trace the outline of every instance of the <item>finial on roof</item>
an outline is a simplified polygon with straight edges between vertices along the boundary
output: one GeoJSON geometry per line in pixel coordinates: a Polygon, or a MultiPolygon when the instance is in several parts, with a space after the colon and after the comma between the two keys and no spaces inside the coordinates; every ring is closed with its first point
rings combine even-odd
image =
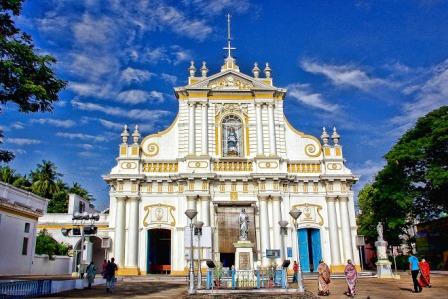
{"type": "Polygon", "coordinates": [[[235,60],[232,56],[232,50],[233,50],[237,49],[231,46],[231,42],[232,38],[231,39],[230,22],[230,18],[231,18],[230,14],[227,14],[227,46],[222,49],[227,50],[227,56],[225,59],[224,65],[221,67],[221,71],[224,71],[230,69],[237,71],[239,71],[239,67],[236,65],[235,60]]]}
{"type": "Polygon", "coordinates": [[[141,135],[138,129],[138,125],[136,125],[133,133],[132,134],[134,144],[138,144],[139,140],[141,135]]]}
{"type": "Polygon", "coordinates": [[[331,137],[333,140],[334,145],[338,145],[339,144],[340,136],[337,132],[336,127],[333,127],[333,132],[331,136],[331,137]]]}
{"type": "Polygon", "coordinates": [[[190,77],[194,77],[195,76],[196,68],[194,64],[194,63],[193,59],[190,63],[190,67],[188,68],[190,77]]]}
{"type": "Polygon", "coordinates": [[[258,64],[259,63],[255,62],[252,71],[255,78],[259,78],[260,68],[259,69],[258,64]]]}
{"type": "Polygon", "coordinates": [[[202,77],[205,77],[203,78],[207,77],[208,67],[207,69],[206,62],[204,61],[202,62],[201,73],[202,77]]]}
{"type": "Polygon", "coordinates": [[[121,134],[122,142],[123,144],[127,144],[128,139],[129,135],[129,133],[127,125],[124,125],[123,130],[121,134]]]}
{"type": "Polygon", "coordinates": [[[231,47],[231,40],[230,23],[230,18],[231,18],[230,14],[227,14],[227,47],[222,48],[226,50],[227,50],[227,58],[231,58],[232,57],[231,52],[231,50],[235,50],[236,48],[231,47]]]}
{"type": "Polygon", "coordinates": [[[271,78],[271,75],[272,71],[270,67],[268,62],[266,62],[266,67],[265,65],[264,73],[266,78],[271,78]]]}
{"type": "Polygon", "coordinates": [[[321,138],[323,141],[324,145],[328,145],[329,137],[330,137],[328,133],[327,132],[325,127],[323,127],[323,129],[322,133],[321,138]]]}

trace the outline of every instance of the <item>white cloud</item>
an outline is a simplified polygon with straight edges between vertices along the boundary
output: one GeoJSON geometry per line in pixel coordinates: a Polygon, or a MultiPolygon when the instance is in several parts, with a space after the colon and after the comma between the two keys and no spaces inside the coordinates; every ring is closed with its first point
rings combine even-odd
{"type": "Polygon", "coordinates": [[[52,119],[48,118],[48,119],[41,118],[39,119],[31,119],[30,122],[33,123],[44,124],[48,124],[52,126],[65,128],[69,128],[74,126],[77,124],[72,120],[66,120],[52,119]]]}
{"type": "Polygon", "coordinates": [[[97,45],[103,45],[108,43],[116,38],[115,30],[117,27],[114,21],[108,17],[103,16],[98,18],[97,16],[94,17],[86,13],[82,16],[82,20],[80,22],[74,23],[73,28],[73,32],[76,42],[89,47],[94,47],[97,45]]]}
{"type": "Polygon", "coordinates": [[[118,107],[114,107],[92,103],[86,102],[80,102],[76,100],[72,100],[72,104],[75,108],[86,111],[98,111],[109,115],[130,118],[128,119],[143,120],[151,122],[156,121],[162,119],[167,116],[171,115],[171,111],[159,110],[137,109],[123,109],[118,107]]]}
{"type": "Polygon", "coordinates": [[[106,141],[106,138],[102,136],[96,136],[88,134],[80,133],[74,133],[62,132],[58,132],[57,131],[56,136],[69,139],[72,140],[76,139],[83,140],[88,140],[97,142],[101,142],[106,141]]]}
{"type": "Polygon", "coordinates": [[[40,140],[25,138],[6,138],[6,143],[10,144],[14,144],[22,146],[23,145],[29,145],[40,144],[41,142],[40,140]]]}
{"type": "Polygon", "coordinates": [[[127,82],[136,82],[138,83],[146,81],[150,79],[155,75],[155,74],[145,70],[137,69],[130,67],[125,68],[121,73],[121,79],[127,82]]]}
{"type": "Polygon", "coordinates": [[[222,15],[225,13],[223,12],[242,13],[248,11],[251,6],[249,0],[184,0],[183,2],[187,5],[193,6],[201,10],[202,14],[213,16],[222,15]]]}
{"type": "Polygon", "coordinates": [[[148,102],[155,102],[159,103],[164,101],[164,97],[163,93],[157,91],[153,91],[149,92],[143,90],[139,90],[133,89],[134,90],[129,90],[121,92],[118,94],[117,98],[120,102],[128,104],[136,104],[148,102]]]}
{"type": "Polygon", "coordinates": [[[295,83],[288,85],[288,95],[294,98],[301,103],[311,107],[320,109],[329,112],[336,112],[340,107],[336,104],[332,104],[327,102],[320,93],[313,93],[310,89],[308,84],[295,83]]]}
{"type": "Polygon", "coordinates": [[[24,123],[23,123],[19,121],[16,122],[11,125],[11,128],[16,129],[23,129],[25,127],[24,123]]]}
{"type": "Polygon", "coordinates": [[[368,91],[375,87],[386,86],[393,86],[393,83],[387,81],[379,78],[374,78],[368,75],[364,70],[354,67],[350,65],[334,65],[319,63],[307,60],[303,60],[301,63],[302,68],[306,71],[315,74],[319,74],[323,75],[329,79],[334,85],[339,86],[345,86],[357,88],[364,91],[368,91]]]}
{"type": "Polygon", "coordinates": [[[162,73],[161,76],[162,80],[164,80],[164,81],[173,85],[177,83],[177,78],[176,76],[164,73],[162,73]]]}
{"type": "Polygon", "coordinates": [[[413,85],[412,88],[407,87],[405,91],[408,96],[414,94],[415,100],[402,104],[402,114],[391,119],[391,124],[395,126],[394,132],[395,130],[396,135],[400,135],[407,129],[411,127],[419,117],[423,116],[429,112],[444,105],[448,105],[448,59],[443,62],[433,67],[432,67],[429,78],[420,85],[413,85]]]}
{"type": "Polygon", "coordinates": [[[110,129],[120,130],[123,129],[123,124],[121,124],[104,119],[98,119],[98,120],[101,124],[102,125],[107,128],[110,129]]]}

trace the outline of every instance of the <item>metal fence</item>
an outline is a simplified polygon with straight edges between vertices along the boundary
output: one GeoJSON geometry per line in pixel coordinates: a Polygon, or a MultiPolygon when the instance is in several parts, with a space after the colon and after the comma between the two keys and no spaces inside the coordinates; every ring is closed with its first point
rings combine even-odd
{"type": "Polygon", "coordinates": [[[4,282],[0,282],[0,298],[19,298],[34,297],[38,296],[51,294],[51,280],[36,280],[32,281],[20,281],[4,282]]]}
{"type": "Polygon", "coordinates": [[[219,269],[208,269],[206,279],[206,289],[244,289],[277,288],[287,288],[287,274],[286,269],[272,269],[250,270],[235,270],[227,268],[223,268],[219,269]]]}

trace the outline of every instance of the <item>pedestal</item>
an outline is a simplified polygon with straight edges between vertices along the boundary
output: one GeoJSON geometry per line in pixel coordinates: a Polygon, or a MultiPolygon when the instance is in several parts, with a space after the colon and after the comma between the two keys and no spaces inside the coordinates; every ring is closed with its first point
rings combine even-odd
{"type": "Polygon", "coordinates": [[[254,269],[253,250],[254,243],[253,243],[249,241],[245,241],[239,240],[238,242],[234,243],[233,244],[236,250],[235,253],[235,270],[252,270],[254,269]]]}
{"type": "Polygon", "coordinates": [[[376,262],[377,270],[377,274],[378,278],[394,278],[394,276],[391,269],[391,262],[388,260],[386,251],[387,247],[387,242],[383,240],[380,240],[375,242],[375,247],[376,245],[377,251],[378,261],[376,262]]]}

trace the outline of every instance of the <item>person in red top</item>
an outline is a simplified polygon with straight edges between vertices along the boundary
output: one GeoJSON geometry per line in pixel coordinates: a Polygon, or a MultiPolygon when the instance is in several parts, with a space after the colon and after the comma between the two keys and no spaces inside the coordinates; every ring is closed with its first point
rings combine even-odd
{"type": "Polygon", "coordinates": [[[431,287],[430,280],[430,266],[428,262],[423,258],[419,263],[419,267],[420,271],[421,274],[419,279],[419,283],[421,287],[431,287]]]}
{"type": "Polygon", "coordinates": [[[298,281],[298,271],[299,267],[297,262],[295,261],[294,260],[293,269],[294,273],[293,278],[293,283],[297,283],[298,281]]]}

